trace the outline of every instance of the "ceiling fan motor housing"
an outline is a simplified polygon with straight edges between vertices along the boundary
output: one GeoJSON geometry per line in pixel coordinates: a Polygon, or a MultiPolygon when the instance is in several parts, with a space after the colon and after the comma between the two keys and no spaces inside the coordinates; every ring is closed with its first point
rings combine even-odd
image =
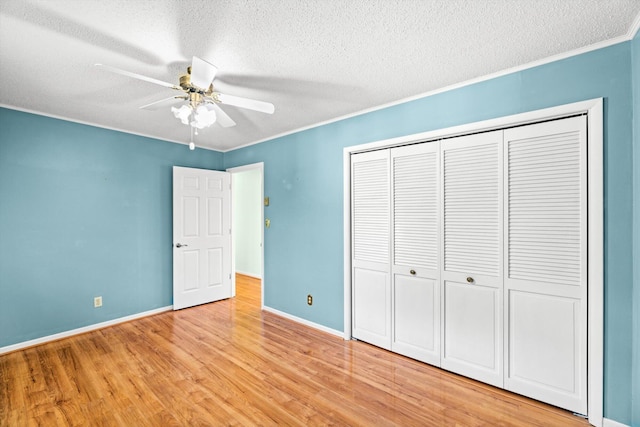
{"type": "Polygon", "coordinates": [[[190,74],[185,74],[181,76],[180,75],[179,83],[180,81],[180,85],[185,91],[189,91],[192,88],[190,80],[190,74]]]}
{"type": "Polygon", "coordinates": [[[194,109],[202,102],[204,101],[200,93],[191,91],[193,92],[188,92],[189,96],[189,100],[192,107],[194,109]]]}

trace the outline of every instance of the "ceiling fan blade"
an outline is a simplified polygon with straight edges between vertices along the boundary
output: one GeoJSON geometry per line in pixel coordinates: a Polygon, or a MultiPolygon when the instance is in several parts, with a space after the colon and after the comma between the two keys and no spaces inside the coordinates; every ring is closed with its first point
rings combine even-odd
{"type": "Polygon", "coordinates": [[[236,125],[235,121],[232,120],[217,104],[213,103],[206,103],[207,107],[211,109],[215,110],[217,118],[217,122],[220,126],[225,127],[231,127],[236,125]]]}
{"type": "Polygon", "coordinates": [[[175,96],[150,103],[140,107],[138,109],[157,110],[162,108],[171,106],[179,101],[184,101],[188,99],[188,96],[184,95],[180,96],[175,96]]]}
{"type": "Polygon", "coordinates": [[[207,90],[211,84],[217,72],[217,67],[195,56],[192,59],[191,74],[190,83],[202,89],[207,90]]]}
{"type": "Polygon", "coordinates": [[[274,105],[270,103],[246,98],[230,95],[220,93],[216,93],[217,99],[223,104],[232,105],[237,107],[249,109],[269,114],[273,114],[275,110],[274,105]]]}
{"type": "Polygon", "coordinates": [[[169,88],[178,90],[182,90],[182,88],[173,84],[152,78],[120,69],[98,63],[94,66],[99,67],[111,72],[133,78],[152,83],[163,86],[169,88]]]}

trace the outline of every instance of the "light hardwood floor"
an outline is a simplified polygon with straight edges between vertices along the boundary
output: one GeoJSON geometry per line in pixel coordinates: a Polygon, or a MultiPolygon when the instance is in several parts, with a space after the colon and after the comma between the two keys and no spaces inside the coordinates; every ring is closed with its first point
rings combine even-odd
{"type": "Polygon", "coordinates": [[[260,286],[257,280],[238,275],[236,298],[174,312],[164,313],[0,356],[0,426],[114,425],[119,426],[273,425],[452,426],[588,426],[587,422],[559,409],[470,380],[360,342],[348,341],[260,310],[260,286]]]}

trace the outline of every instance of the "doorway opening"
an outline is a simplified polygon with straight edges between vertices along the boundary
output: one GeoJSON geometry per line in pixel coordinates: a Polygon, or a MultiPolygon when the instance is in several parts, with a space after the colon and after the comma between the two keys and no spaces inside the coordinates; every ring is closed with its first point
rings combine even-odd
{"type": "Polygon", "coordinates": [[[263,163],[256,163],[228,169],[227,172],[231,173],[232,190],[232,264],[235,292],[235,279],[239,275],[247,277],[253,283],[261,284],[261,307],[264,300],[264,230],[263,226],[264,218],[263,163]]]}

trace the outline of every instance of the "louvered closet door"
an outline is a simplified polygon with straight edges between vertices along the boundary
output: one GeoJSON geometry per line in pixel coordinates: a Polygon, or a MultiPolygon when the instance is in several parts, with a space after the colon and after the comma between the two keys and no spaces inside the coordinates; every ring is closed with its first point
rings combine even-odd
{"type": "Polygon", "coordinates": [[[434,142],[391,149],[392,179],[392,305],[392,351],[435,365],[440,366],[440,301],[439,278],[439,143],[434,142]]]}
{"type": "Polygon", "coordinates": [[[505,178],[508,184],[505,188],[505,201],[508,211],[505,229],[505,290],[506,308],[505,321],[508,326],[505,331],[507,368],[505,375],[505,388],[585,415],[587,411],[587,373],[586,346],[587,328],[586,221],[586,117],[582,116],[512,129],[505,131],[506,161],[505,178]]]}
{"type": "Polygon", "coordinates": [[[387,349],[391,348],[391,301],[390,278],[390,176],[389,149],[353,155],[351,163],[352,191],[352,296],[352,333],[353,337],[387,349]]]}
{"type": "Polygon", "coordinates": [[[503,387],[502,280],[502,221],[503,213],[502,164],[502,130],[441,141],[443,193],[442,198],[442,245],[443,257],[442,282],[443,286],[442,319],[442,367],[469,377],[497,386],[503,387]]]}

